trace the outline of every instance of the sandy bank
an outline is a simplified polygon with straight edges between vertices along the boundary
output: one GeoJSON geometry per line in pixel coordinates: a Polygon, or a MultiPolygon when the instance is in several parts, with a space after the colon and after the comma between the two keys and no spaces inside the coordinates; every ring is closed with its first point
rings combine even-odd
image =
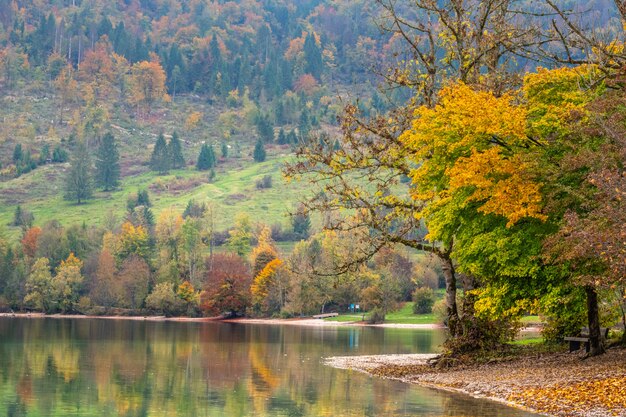
{"type": "Polygon", "coordinates": [[[223,320],[227,322],[240,323],[279,325],[292,325],[303,326],[326,327],[357,326],[364,327],[402,328],[413,329],[437,329],[444,328],[443,326],[436,324],[397,324],[391,323],[373,324],[369,324],[362,322],[344,322],[328,321],[320,319],[305,318],[283,319],[254,319],[244,318],[242,319],[223,320]]]}
{"type": "Polygon", "coordinates": [[[247,318],[229,319],[223,319],[219,317],[203,317],[199,318],[185,317],[143,316],[100,316],[78,315],[53,314],[49,315],[41,313],[0,313],[0,317],[35,318],[54,318],[63,319],[67,318],[78,319],[97,319],[120,320],[153,321],[194,322],[212,322],[219,321],[229,323],[258,324],[310,326],[323,327],[350,326],[366,326],[396,328],[425,329],[434,329],[443,328],[442,326],[434,324],[397,324],[387,323],[371,325],[360,322],[339,322],[327,321],[320,319],[301,318],[287,319],[251,319],[247,318]]]}
{"type": "Polygon", "coordinates": [[[493,400],[519,408],[551,416],[593,417],[608,416],[626,416],[626,349],[611,349],[603,356],[582,360],[579,354],[558,353],[514,359],[500,362],[441,370],[433,368],[426,363],[433,355],[396,355],[333,357],[325,359],[328,365],[343,369],[351,369],[372,375],[440,389],[464,393],[473,397],[493,400]]]}

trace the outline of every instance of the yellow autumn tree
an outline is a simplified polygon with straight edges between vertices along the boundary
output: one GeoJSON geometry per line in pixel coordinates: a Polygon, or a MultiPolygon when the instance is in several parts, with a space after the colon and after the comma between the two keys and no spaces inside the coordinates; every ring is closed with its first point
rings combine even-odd
{"type": "Polygon", "coordinates": [[[411,129],[404,132],[400,139],[411,149],[416,166],[412,171],[413,188],[411,193],[415,199],[424,202],[424,208],[416,214],[427,220],[430,240],[445,240],[450,239],[456,227],[455,222],[460,212],[471,203],[478,203],[478,212],[505,216],[510,226],[525,217],[544,218],[541,212],[540,185],[532,178],[533,164],[524,151],[533,142],[527,135],[527,110],[516,102],[517,96],[506,94],[498,97],[490,92],[475,90],[462,83],[456,83],[441,89],[437,106],[432,107],[422,106],[415,111],[411,129]]]}
{"type": "Polygon", "coordinates": [[[279,267],[284,263],[279,259],[274,259],[266,264],[264,268],[255,276],[251,287],[251,291],[253,299],[253,303],[262,313],[268,313],[276,307],[270,298],[270,294],[275,284],[275,281],[279,267]]]}
{"type": "Polygon", "coordinates": [[[158,101],[169,101],[166,88],[166,75],[164,70],[158,61],[142,61],[136,63],[131,67],[130,80],[130,91],[129,100],[132,105],[138,106],[142,106],[149,112],[153,104],[158,101]]]}

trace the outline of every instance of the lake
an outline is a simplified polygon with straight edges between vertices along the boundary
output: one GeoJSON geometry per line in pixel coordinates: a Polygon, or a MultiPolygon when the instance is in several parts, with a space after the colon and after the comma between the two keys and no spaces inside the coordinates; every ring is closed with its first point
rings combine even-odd
{"type": "Polygon", "coordinates": [[[229,323],[164,322],[94,319],[0,318],[0,416],[343,416],[530,416],[534,415],[491,402],[371,377],[357,372],[335,369],[322,364],[322,358],[337,355],[416,353],[434,353],[444,337],[441,331],[358,327],[308,327],[229,323]]]}

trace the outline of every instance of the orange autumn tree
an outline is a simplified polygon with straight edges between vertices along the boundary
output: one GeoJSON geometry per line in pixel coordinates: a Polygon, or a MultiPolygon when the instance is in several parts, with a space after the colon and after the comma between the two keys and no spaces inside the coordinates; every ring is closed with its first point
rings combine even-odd
{"type": "Polygon", "coordinates": [[[169,97],[167,93],[166,84],[166,75],[160,63],[156,60],[150,61],[143,61],[135,63],[131,68],[130,81],[130,90],[129,103],[137,107],[141,106],[145,108],[149,114],[152,104],[158,101],[168,101],[169,97]]]}

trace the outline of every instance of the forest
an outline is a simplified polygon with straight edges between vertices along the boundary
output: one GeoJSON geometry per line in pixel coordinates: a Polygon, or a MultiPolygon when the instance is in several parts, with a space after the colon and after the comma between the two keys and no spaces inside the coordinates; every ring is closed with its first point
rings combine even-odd
{"type": "Polygon", "coordinates": [[[491,349],[513,340],[524,315],[540,315],[545,322],[543,340],[557,342],[588,325],[592,356],[605,352],[599,329],[626,322],[626,171],[626,142],[624,25],[626,12],[621,2],[597,1],[584,8],[575,2],[481,1],[234,1],[4,1],[0,2],[0,68],[4,122],[0,132],[0,217],[7,231],[0,240],[0,309],[89,314],[295,317],[330,311],[346,312],[356,301],[367,310],[373,323],[410,300],[432,312],[436,289],[445,289],[444,300],[434,304],[451,335],[445,345],[455,353],[491,349]]]}

